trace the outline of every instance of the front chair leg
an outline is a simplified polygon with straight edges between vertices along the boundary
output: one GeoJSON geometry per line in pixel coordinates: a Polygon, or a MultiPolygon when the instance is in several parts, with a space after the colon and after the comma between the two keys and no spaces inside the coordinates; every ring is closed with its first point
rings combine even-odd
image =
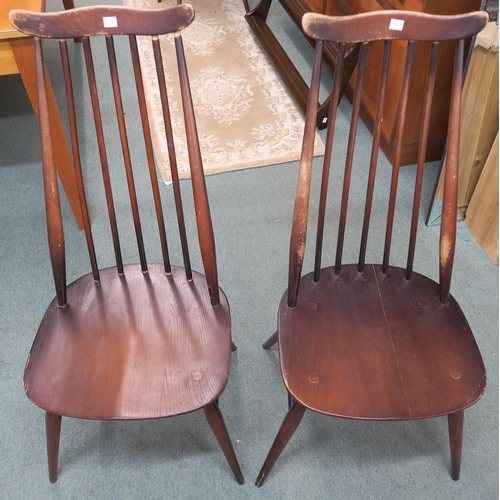
{"type": "Polygon", "coordinates": [[[461,411],[448,415],[448,423],[451,455],[452,475],[452,479],[456,481],[459,480],[461,463],[462,444],[464,417],[464,412],[462,409],[461,411]]]}
{"type": "Polygon", "coordinates": [[[277,460],[293,435],[300,423],[305,412],[305,407],[296,401],[294,401],[289,410],[283,422],[273,443],[261,470],[255,483],[257,487],[261,487],[263,483],[277,460]]]}
{"type": "Polygon", "coordinates": [[[59,415],[51,413],[47,411],[45,419],[46,429],[47,455],[48,457],[49,481],[54,484],[57,480],[57,473],[59,449],[60,435],[61,423],[62,417],[59,415]]]}
{"type": "Polygon", "coordinates": [[[238,484],[243,485],[244,483],[244,479],[235,453],[223,418],[217,403],[214,402],[204,407],[205,414],[208,422],[212,430],[215,435],[222,450],[237,480],[238,484]]]}

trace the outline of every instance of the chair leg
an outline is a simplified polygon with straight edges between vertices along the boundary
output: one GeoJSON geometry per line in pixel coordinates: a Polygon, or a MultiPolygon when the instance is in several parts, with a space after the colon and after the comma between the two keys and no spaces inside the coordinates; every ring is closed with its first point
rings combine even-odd
{"type": "Polygon", "coordinates": [[[273,443],[262,468],[255,483],[257,487],[263,486],[262,485],[277,460],[293,435],[300,423],[305,412],[306,408],[302,405],[295,401],[289,410],[283,422],[273,443]]]}
{"type": "Polygon", "coordinates": [[[47,411],[45,419],[46,429],[47,455],[48,457],[49,481],[54,484],[57,480],[57,473],[59,449],[60,435],[61,424],[62,416],[54,414],[47,411]]]}
{"type": "Polygon", "coordinates": [[[266,349],[268,349],[278,342],[278,333],[277,331],[263,344],[263,348],[266,349]]]}
{"type": "Polygon", "coordinates": [[[244,483],[244,479],[225,424],[222,414],[219,409],[218,405],[214,402],[204,407],[205,414],[208,422],[217,439],[222,450],[237,480],[238,484],[243,485],[244,483]]]}
{"type": "Polygon", "coordinates": [[[464,417],[464,412],[462,409],[461,411],[448,415],[448,423],[451,455],[452,475],[452,479],[456,481],[459,480],[461,463],[462,444],[464,417]]]}
{"type": "Polygon", "coordinates": [[[231,348],[232,352],[236,351],[237,350],[237,346],[234,344],[235,343],[231,341],[231,348]]]}

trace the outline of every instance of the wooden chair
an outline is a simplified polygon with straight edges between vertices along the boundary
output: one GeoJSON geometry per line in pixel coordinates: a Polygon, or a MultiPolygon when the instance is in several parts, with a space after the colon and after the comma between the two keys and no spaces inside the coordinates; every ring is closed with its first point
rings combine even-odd
{"type": "Polygon", "coordinates": [[[98,6],[47,14],[12,11],[9,17],[17,29],[35,37],[37,75],[40,107],[42,152],[49,247],[57,295],[42,320],[26,365],[24,381],[27,396],[45,411],[50,482],[56,482],[61,416],[91,419],[150,419],[184,414],[202,408],[238,482],[243,485],[243,477],[217,401],[228,381],[232,349],[229,305],[218,283],[214,238],[181,35],[181,31],[194,20],[194,10],[189,4],[158,11],[138,10],[133,8],[98,6]],[[66,285],[64,238],[47,104],[42,45],[42,38],[59,39],[72,143],[80,198],[84,213],[85,231],[92,272],[66,285]],[[66,38],[82,37],[83,47],[112,239],[114,250],[105,250],[117,264],[99,270],[94,245],[82,172],[74,95],[84,81],[72,82],[66,38]],[[146,108],[137,37],[142,35],[151,36],[170,154],[175,202],[185,267],[171,265],[146,108]],[[168,33],[174,37],[190,162],[199,243],[205,275],[191,269],[184,211],[177,172],[165,77],[158,35],[168,33]],[[111,157],[112,147],[106,144],[104,130],[110,119],[102,116],[96,75],[94,70],[92,47],[99,43],[97,34],[106,45],[116,114],[115,129],[119,131],[123,161],[119,173],[124,172],[123,189],[128,192],[138,248],[139,263],[124,264],[119,233],[117,219],[111,181],[118,175],[112,165],[121,159],[111,157]],[[146,155],[143,172],[149,172],[156,216],[163,262],[150,264],[146,257],[139,211],[139,196],[135,186],[132,162],[126,127],[127,119],[139,134],[142,127],[146,155]],[[114,39],[125,34],[129,40],[138,104],[137,119],[132,118],[128,95],[126,118],[119,84],[117,60],[123,61],[124,56],[115,54],[114,39]]]}
{"type": "MultiPolygon", "coordinates": [[[[279,306],[278,331],[263,345],[267,349],[278,340],[282,376],[289,395],[289,409],[255,484],[261,486],[302,419],[306,408],[326,415],[356,419],[406,420],[448,416],[453,479],[459,479],[464,410],[478,400],[486,388],[486,375],[482,358],[464,314],[449,291],[455,247],[457,172],[461,92],[464,55],[464,39],[480,31],[487,22],[487,13],[473,13],[460,16],[440,17],[410,12],[383,11],[339,18],[307,13],[302,20],[305,32],[317,41],[295,203],[289,255],[289,284],[279,306]],[[319,203],[314,272],[301,276],[306,242],[316,113],[323,45],[325,41],[339,42],[341,52],[347,43],[360,42],[361,48],[344,172],[336,155],[331,156],[337,109],[331,108],[319,203]],[[409,235],[406,269],[389,264],[400,163],[393,168],[390,186],[375,185],[380,136],[383,131],[385,85],[391,50],[403,46],[407,52],[399,109],[402,118],[411,113],[422,113],[419,153],[410,226],[404,233],[409,235]],[[440,42],[455,43],[456,50],[449,123],[445,189],[439,252],[439,284],[413,270],[425,154],[440,42]],[[342,264],[344,241],[349,241],[346,220],[356,134],[364,70],[370,63],[370,56],[383,53],[383,63],[380,77],[377,118],[367,176],[366,201],[360,205],[360,248],[352,253],[359,258],[357,264],[342,264]],[[340,211],[334,267],[321,267],[331,157],[333,163],[332,177],[338,169],[342,191],[338,205],[340,211]],[[367,264],[365,260],[373,198],[387,191],[388,208],[381,231],[373,237],[385,243],[381,263],[367,264]],[[409,97],[412,91],[411,69],[413,56],[417,50],[427,51],[429,63],[424,110],[413,109],[409,97]]],[[[334,78],[333,103],[338,95],[341,82],[342,66],[338,64],[334,78]]],[[[398,155],[401,147],[402,127],[397,132],[398,155]]]]}

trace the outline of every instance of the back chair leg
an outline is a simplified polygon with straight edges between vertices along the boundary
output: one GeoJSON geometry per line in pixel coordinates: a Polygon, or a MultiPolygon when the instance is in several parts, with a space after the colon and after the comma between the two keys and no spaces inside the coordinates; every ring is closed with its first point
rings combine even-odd
{"type": "Polygon", "coordinates": [[[259,488],[263,483],[274,465],[298,427],[306,410],[307,409],[296,401],[294,401],[289,410],[283,422],[273,443],[262,468],[256,481],[255,484],[259,488]]]}
{"type": "MultiPolygon", "coordinates": [[[[72,0],[63,0],[63,3],[65,10],[75,9],[74,1],[72,0]]],[[[73,39],[75,43],[79,43],[81,42],[81,38],[77,38],[79,37],[73,39]]]]}
{"type": "Polygon", "coordinates": [[[263,348],[266,349],[268,349],[278,342],[278,333],[277,331],[263,344],[263,348]]]}
{"type": "Polygon", "coordinates": [[[222,415],[216,402],[214,402],[204,407],[205,415],[210,426],[217,439],[220,446],[237,480],[238,484],[243,485],[244,483],[244,479],[235,453],[222,415]]]}
{"type": "Polygon", "coordinates": [[[62,416],[54,414],[47,411],[45,420],[46,428],[46,434],[47,450],[49,474],[49,479],[51,483],[55,483],[57,480],[57,476],[58,460],[61,424],[62,416]]]}
{"type": "Polygon", "coordinates": [[[452,477],[455,481],[459,480],[461,463],[462,444],[464,417],[464,412],[462,409],[461,411],[448,415],[448,423],[451,455],[452,477]]]}

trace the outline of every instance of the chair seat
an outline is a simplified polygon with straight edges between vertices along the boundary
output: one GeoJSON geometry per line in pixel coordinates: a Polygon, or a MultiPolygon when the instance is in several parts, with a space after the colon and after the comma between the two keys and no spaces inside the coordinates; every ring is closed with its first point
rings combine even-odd
{"type": "Polygon", "coordinates": [[[205,276],[193,272],[193,280],[188,282],[183,268],[172,267],[172,275],[166,275],[162,265],[150,265],[148,273],[142,273],[140,265],[127,265],[121,277],[113,267],[100,271],[100,283],[96,283],[91,275],[83,276],[67,288],[68,306],[61,308],[54,299],[47,310],[36,337],[26,366],[25,387],[28,397],[37,405],[55,414],[81,418],[106,419],[135,419],[165,417],[193,411],[215,400],[226,386],[229,374],[231,350],[230,315],[227,300],[221,290],[220,306],[211,306],[205,276]]]}
{"type": "Polygon", "coordinates": [[[344,265],[337,277],[332,268],[322,269],[319,283],[314,283],[312,274],[301,277],[297,305],[293,310],[287,306],[287,293],[283,297],[279,308],[278,333],[282,374],[285,384],[292,396],[305,406],[321,413],[349,418],[390,420],[424,418],[449,414],[468,407],[480,398],[486,387],[486,375],[483,361],[467,321],[456,301],[451,296],[448,305],[440,304],[439,287],[433,280],[416,273],[407,281],[404,269],[390,268],[387,274],[382,273],[381,266],[367,265],[363,273],[359,273],[356,265],[344,265]]]}

